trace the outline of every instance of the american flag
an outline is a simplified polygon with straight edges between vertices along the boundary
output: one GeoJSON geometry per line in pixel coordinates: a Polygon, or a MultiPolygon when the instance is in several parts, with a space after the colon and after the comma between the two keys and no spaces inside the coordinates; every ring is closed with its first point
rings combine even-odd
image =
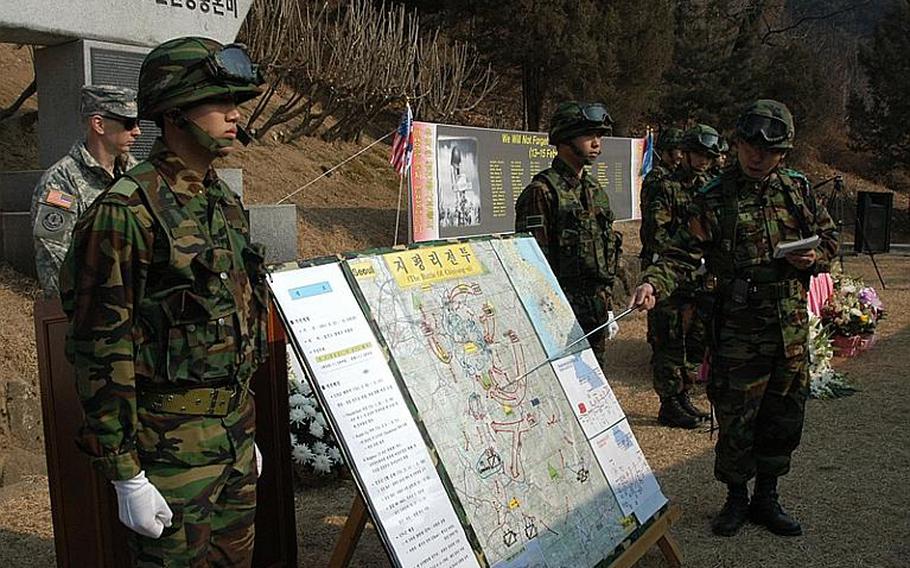
{"type": "Polygon", "coordinates": [[[411,163],[413,148],[413,115],[409,103],[406,103],[406,108],[402,116],[397,130],[393,138],[390,159],[390,163],[399,175],[404,175],[405,171],[410,167],[411,163]]]}

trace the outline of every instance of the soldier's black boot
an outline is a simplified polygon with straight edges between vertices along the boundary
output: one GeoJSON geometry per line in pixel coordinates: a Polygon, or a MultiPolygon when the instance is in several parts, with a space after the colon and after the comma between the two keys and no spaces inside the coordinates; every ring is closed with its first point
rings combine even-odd
{"type": "Polygon", "coordinates": [[[771,477],[759,476],[756,480],[755,491],[749,509],[749,517],[752,522],[764,526],[772,533],[783,536],[798,536],[802,534],[801,525],[783,509],[779,502],[779,498],[777,490],[777,477],[771,477]]]}
{"type": "Polygon", "coordinates": [[[745,523],[749,514],[749,502],[748,489],[746,483],[740,484],[728,484],[728,494],[724,505],[721,510],[715,517],[712,522],[712,531],[715,535],[722,536],[734,536],[745,523]]]}
{"type": "Polygon", "coordinates": [[[701,410],[692,403],[688,391],[683,391],[678,396],[679,402],[684,411],[698,420],[702,421],[710,419],[710,414],[701,410]]]}
{"type": "Polygon", "coordinates": [[[662,398],[658,416],[659,423],[670,427],[689,429],[693,429],[697,427],[698,423],[697,419],[688,413],[681,405],[678,395],[674,396],[662,398]]]}

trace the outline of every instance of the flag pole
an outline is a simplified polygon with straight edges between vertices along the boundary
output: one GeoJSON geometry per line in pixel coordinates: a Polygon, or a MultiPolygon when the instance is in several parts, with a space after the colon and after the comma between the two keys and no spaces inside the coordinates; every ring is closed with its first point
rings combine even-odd
{"type": "MultiPolygon", "coordinates": [[[[395,232],[393,240],[393,246],[397,246],[400,226],[401,206],[401,202],[405,177],[409,175],[410,167],[410,161],[408,157],[406,148],[405,153],[405,161],[404,168],[399,175],[399,183],[397,204],[396,211],[396,215],[395,232]]],[[[408,136],[411,136],[410,131],[413,127],[413,114],[411,113],[409,97],[405,94],[406,113],[410,122],[408,126],[408,136]]],[[[405,141],[406,145],[409,142],[405,141]]]]}
{"type": "Polygon", "coordinates": [[[398,242],[401,208],[401,201],[405,176],[409,173],[409,167],[403,174],[399,176],[399,182],[398,197],[396,213],[396,218],[394,238],[394,242],[393,246],[397,246],[398,242]]]}

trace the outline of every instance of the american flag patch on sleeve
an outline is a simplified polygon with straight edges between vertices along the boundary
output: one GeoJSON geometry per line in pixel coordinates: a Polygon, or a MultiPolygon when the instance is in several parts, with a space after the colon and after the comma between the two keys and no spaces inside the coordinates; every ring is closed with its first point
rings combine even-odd
{"type": "Polygon", "coordinates": [[[56,206],[65,209],[71,208],[75,201],[75,197],[59,190],[50,190],[46,196],[45,201],[47,204],[56,206]]]}

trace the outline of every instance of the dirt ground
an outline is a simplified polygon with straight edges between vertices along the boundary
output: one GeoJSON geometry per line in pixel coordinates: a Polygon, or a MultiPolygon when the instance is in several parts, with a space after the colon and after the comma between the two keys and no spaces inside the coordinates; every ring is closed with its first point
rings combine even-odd
{"type": "MultiPolygon", "coordinates": [[[[910,498],[905,488],[910,476],[910,437],[905,402],[910,394],[907,352],[910,346],[910,257],[878,256],[887,289],[880,292],[889,312],[879,328],[879,342],[872,350],[855,359],[835,361],[861,391],[850,397],[827,401],[809,400],[803,442],[795,456],[792,472],[781,481],[782,502],[804,524],[805,536],[797,538],[776,537],[760,527],[748,525],[735,538],[715,538],[710,532],[710,520],[724,501],[723,487],[713,479],[713,442],[707,432],[674,430],[659,427],[655,419],[657,399],[650,386],[647,363],[650,351],[643,339],[646,325],[643,315],[622,324],[620,337],[611,345],[613,363],[607,371],[612,386],[666,495],[681,506],[684,515],[672,531],[681,546],[686,567],[709,568],[734,567],[839,567],[906,568],[910,554],[910,498]]],[[[355,491],[352,481],[345,481],[297,495],[300,566],[324,566],[344,522],[355,491]]],[[[384,567],[389,565],[375,531],[368,526],[354,556],[353,566],[384,567]]],[[[846,257],[847,271],[880,288],[868,257],[846,257]]],[[[667,566],[657,549],[653,549],[638,564],[642,568],[667,566]]]]}
{"type": "MultiPolygon", "coordinates": [[[[671,430],[657,426],[655,418],[657,403],[647,371],[648,348],[643,339],[645,327],[642,315],[623,323],[620,337],[611,345],[612,362],[607,374],[666,495],[681,506],[684,515],[672,532],[680,543],[686,566],[695,568],[800,566],[809,568],[838,567],[905,568],[910,554],[910,501],[906,489],[910,468],[910,438],[905,402],[910,396],[910,378],[906,353],[910,352],[910,256],[885,255],[877,257],[888,289],[880,291],[889,313],[879,326],[879,342],[872,350],[855,359],[835,361],[838,369],[846,372],[861,391],[851,397],[826,401],[810,400],[803,442],[795,457],[793,470],[781,483],[784,504],[804,523],[805,536],[786,540],[750,524],[735,538],[713,538],[708,523],[723,501],[722,487],[712,479],[713,443],[707,432],[671,430]]],[[[46,478],[36,476],[14,486],[0,489],[0,565],[7,567],[44,567],[54,565],[53,531],[46,478]]],[[[344,480],[325,486],[296,493],[299,566],[324,566],[347,516],[355,491],[352,481],[344,480]]],[[[382,567],[390,565],[374,530],[368,526],[357,548],[351,566],[382,567]]],[[[868,257],[846,257],[846,269],[875,285],[878,280],[868,257]]],[[[656,568],[666,565],[656,548],[639,563],[640,568],[656,568]]]]}

